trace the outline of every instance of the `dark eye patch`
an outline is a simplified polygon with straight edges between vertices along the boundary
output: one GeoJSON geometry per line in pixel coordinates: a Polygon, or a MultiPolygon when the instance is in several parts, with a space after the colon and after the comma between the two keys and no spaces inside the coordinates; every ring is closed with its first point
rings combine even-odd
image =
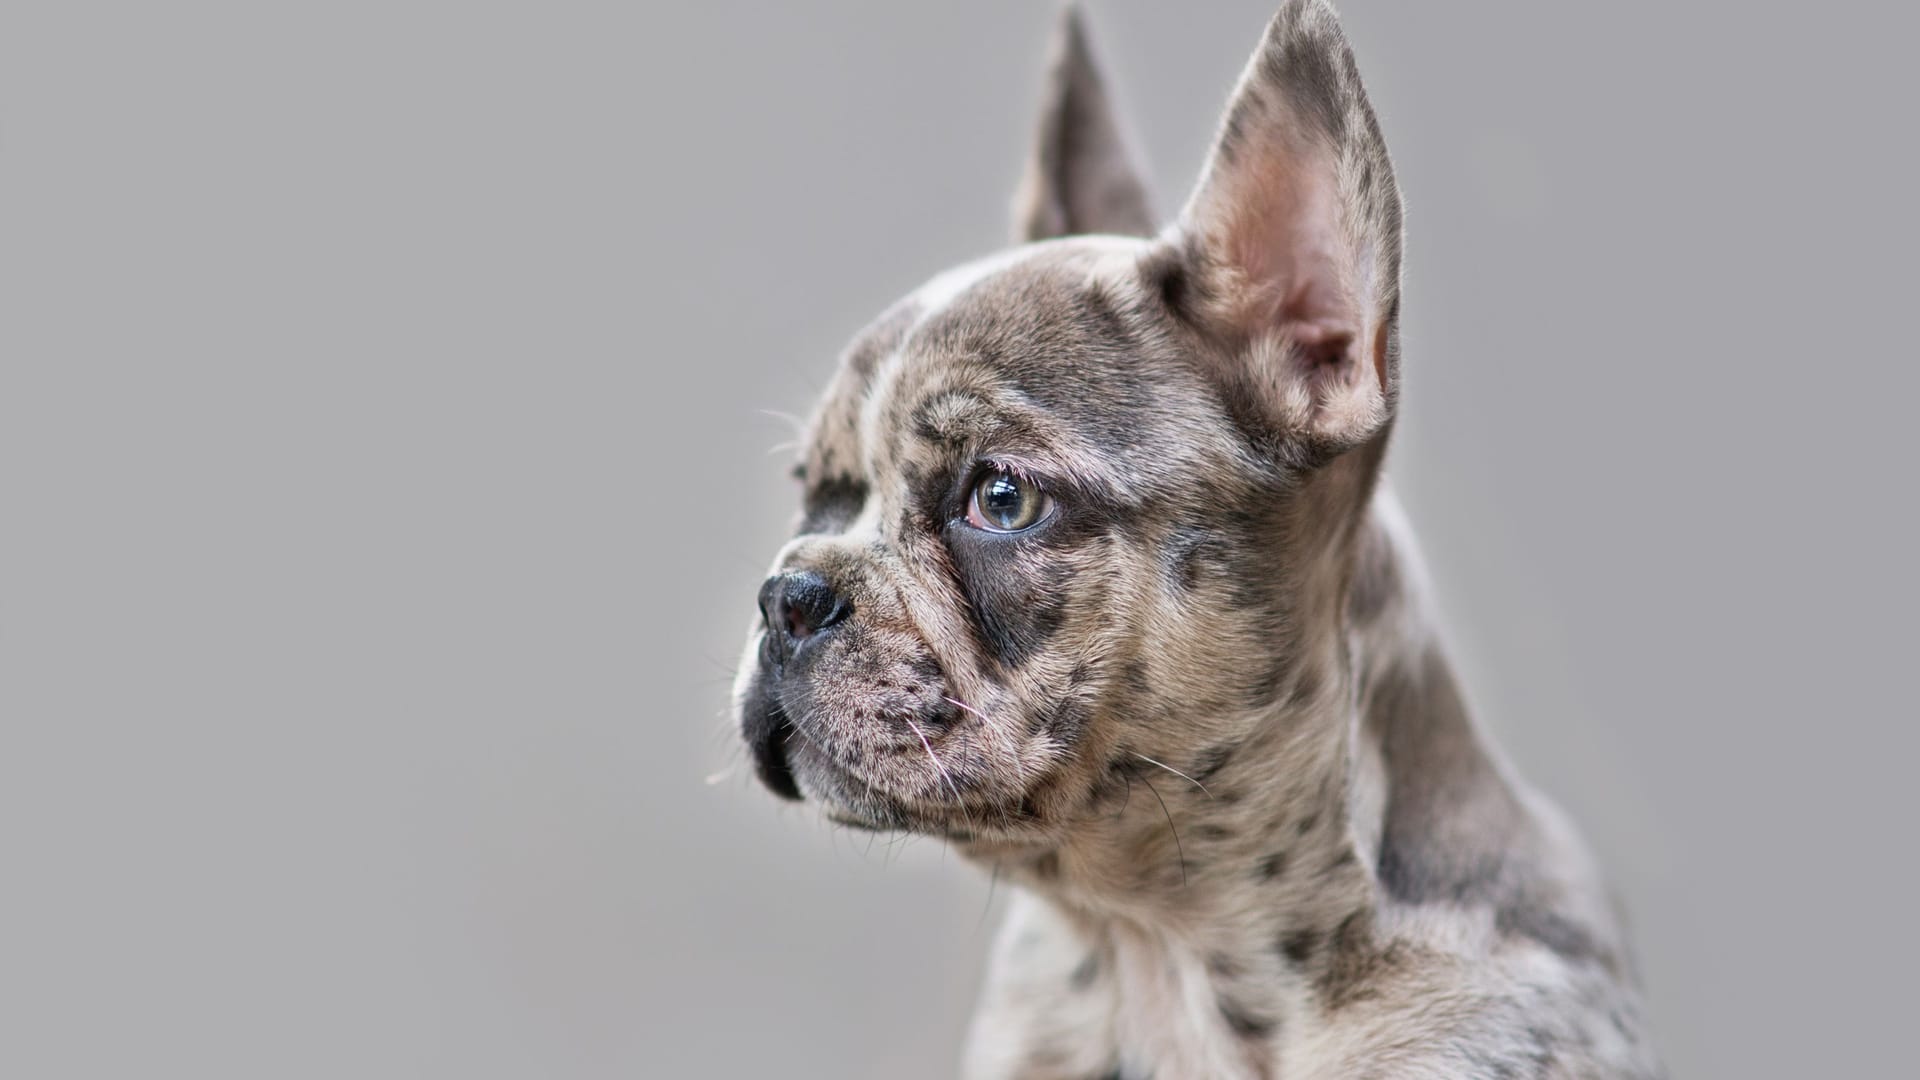
{"type": "Polygon", "coordinates": [[[945,532],[974,623],[989,651],[1009,667],[1017,667],[1047,644],[1063,623],[1068,589],[1061,575],[1050,572],[1052,561],[1033,551],[1028,538],[1015,534],[994,534],[975,529],[962,522],[951,522],[945,532]],[[1024,553],[1015,550],[1023,544],[1030,549],[1024,553]]]}
{"type": "MultiPolygon", "coordinates": [[[[1076,584],[1072,553],[1113,529],[1120,511],[1085,493],[1055,486],[1056,509],[1047,520],[1021,533],[994,533],[975,528],[955,514],[948,517],[942,532],[974,623],[986,648],[1009,668],[1018,666],[1046,646],[1064,622],[1068,600],[1076,584]]],[[[963,492],[970,489],[978,470],[963,473],[967,480],[954,486],[963,492]]]]}

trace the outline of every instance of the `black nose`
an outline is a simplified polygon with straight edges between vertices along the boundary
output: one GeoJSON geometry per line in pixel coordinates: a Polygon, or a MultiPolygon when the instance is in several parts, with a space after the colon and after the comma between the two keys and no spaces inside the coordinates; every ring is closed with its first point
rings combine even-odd
{"type": "Polygon", "coordinates": [[[851,614],[851,605],[836,593],[824,577],[814,571],[791,571],[769,578],[760,591],[759,604],[769,634],[791,650],[808,638],[830,628],[851,614]]]}

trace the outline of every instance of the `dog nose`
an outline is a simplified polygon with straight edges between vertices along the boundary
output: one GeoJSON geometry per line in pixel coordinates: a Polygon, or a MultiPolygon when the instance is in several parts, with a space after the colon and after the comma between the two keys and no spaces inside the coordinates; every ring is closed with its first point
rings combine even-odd
{"type": "Polygon", "coordinates": [[[769,633],[781,639],[790,647],[797,647],[802,641],[839,623],[851,613],[851,605],[836,593],[824,577],[815,571],[788,571],[768,579],[760,591],[759,606],[769,633]]]}

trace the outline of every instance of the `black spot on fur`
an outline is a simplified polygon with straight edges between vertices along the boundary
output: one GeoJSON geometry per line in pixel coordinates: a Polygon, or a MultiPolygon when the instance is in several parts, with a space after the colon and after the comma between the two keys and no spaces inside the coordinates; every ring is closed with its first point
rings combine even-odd
{"type": "Polygon", "coordinates": [[[1216,776],[1231,760],[1239,748],[1239,744],[1224,744],[1203,750],[1194,760],[1192,774],[1196,780],[1204,783],[1216,776]]]}
{"type": "Polygon", "coordinates": [[[1276,852],[1262,860],[1258,868],[1258,876],[1260,880],[1269,882],[1278,878],[1284,873],[1287,863],[1287,854],[1283,852],[1276,852]]]}
{"type": "Polygon", "coordinates": [[[1056,852],[1049,851],[1042,854],[1033,860],[1032,867],[1034,874],[1043,880],[1053,880],[1058,878],[1060,873],[1060,859],[1056,852]]]}
{"type": "Polygon", "coordinates": [[[1246,684],[1244,700],[1249,709],[1260,709],[1274,702],[1279,696],[1282,688],[1292,673],[1293,665],[1287,658],[1277,657],[1255,668],[1254,677],[1246,684]]]}
{"type": "Polygon", "coordinates": [[[1308,706],[1318,699],[1326,685],[1325,675],[1316,664],[1305,664],[1295,667],[1292,673],[1293,681],[1289,691],[1288,704],[1293,707],[1300,708],[1308,706]]]}
{"type": "Polygon", "coordinates": [[[1317,980],[1322,994],[1331,1003],[1347,1001],[1358,995],[1374,970],[1371,917],[1366,912],[1356,912],[1341,922],[1330,937],[1328,944],[1328,965],[1317,980]]]}
{"type": "Polygon", "coordinates": [[[1282,938],[1278,944],[1278,951],[1294,966],[1304,966],[1311,958],[1318,946],[1319,935],[1311,930],[1299,930],[1288,934],[1282,938]]]}
{"type": "Polygon", "coordinates": [[[1165,313],[1184,323],[1193,324],[1195,314],[1208,303],[1212,295],[1203,276],[1194,274],[1191,267],[1198,265],[1201,250],[1192,239],[1180,245],[1162,247],[1143,260],[1140,266],[1141,277],[1149,296],[1157,299],[1165,313]]]}
{"type": "Polygon", "coordinates": [[[990,414],[984,401],[970,393],[947,391],[932,395],[923,400],[913,409],[908,428],[919,438],[936,446],[950,449],[964,447],[984,434],[967,421],[990,414]]]}
{"type": "Polygon", "coordinates": [[[1204,530],[1191,530],[1180,533],[1167,543],[1163,556],[1167,579],[1170,585],[1179,591],[1192,591],[1206,578],[1220,569],[1224,551],[1223,542],[1204,530]]]}
{"type": "Polygon", "coordinates": [[[1515,903],[1496,911],[1495,926],[1501,934],[1528,938],[1570,960],[1598,959],[1612,968],[1611,955],[1597,946],[1591,934],[1565,917],[1544,907],[1515,903]]]}
{"type": "Polygon", "coordinates": [[[910,463],[903,463],[900,468],[901,478],[906,491],[905,508],[907,518],[902,532],[920,532],[931,528],[949,517],[950,505],[957,497],[954,480],[938,469],[923,469],[910,463]]]}
{"type": "Polygon", "coordinates": [[[1121,799],[1130,798],[1131,785],[1130,776],[1123,763],[1109,762],[1097,781],[1093,793],[1093,801],[1100,803],[1109,802],[1117,798],[1121,799]]]}
{"type": "Polygon", "coordinates": [[[1099,953],[1089,951],[1071,973],[1069,979],[1070,986],[1076,990],[1083,991],[1091,987],[1098,976],[1100,969],[1099,953]]]}
{"type": "Polygon", "coordinates": [[[1077,695],[1049,700],[1036,709],[1029,717],[1028,726],[1030,734],[1050,733],[1063,742],[1070,742],[1084,731],[1091,717],[1091,704],[1077,695]]]}
{"type": "Polygon", "coordinates": [[[808,485],[804,498],[802,522],[798,531],[802,534],[818,534],[843,531],[851,521],[859,515],[869,496],[869,489],[864,480],[845,475],[828,475],[808,485]]]}
{"type": "Polygon", "coordinates": [[[935,658],[923,653],[913,657],[905,663],[905,667],[910,676],[924,686],[932,686],[940,684],[944,679],[944,672],[935,658]]]}
{"type": "Polygon", "coordinates": [[[1186,308],[1190,283],[1190,276],[1185,266],[1178,261],[1168,260],[1163,264],[1160,274],[1150,282],[1155,286],[1162,304],[1169,309],[1180,310],[1186,308]]]}
{"type": "Polygon", "coordinates": [[[1277,1021],[1253,1013],[1222,996],[1217,1002],[1219,1012],[1229,1027],[1237,1036],[1247,1039],[1264,1039],[1270,1036],[1277,1027],[1277,1021]]]}
{"type": "Polygon", "coordinates": [[[1341,922],[1327,940],[1322,966],[1316,977],[1316,985],[1328,1009],[1337,1009],[1377,994],[1385,978],[1406,963],[1405,948],[1397,943],[1382,943],[1375,935],[1372,912],[1362,910],[1354,913],[1341,922]]]}
{"type": "Polygon", "coordinates": [[[1231,838],[1234,834],[1233,830],[1225,826],[1213,823],[1202,823],[1192,827],[1193,835],[1200,839],[1217,841],[1231,838]]]}
{"type": "Polygon", "coordinates": [[[1090,340],[1104,343],[1123,351],[1131,351],[1137,344],[1138,335],[1132,322],[1105,282],[1094,280],[1082,290],[1076,316],[1081,323],[1082,332],[1090,340]]]}

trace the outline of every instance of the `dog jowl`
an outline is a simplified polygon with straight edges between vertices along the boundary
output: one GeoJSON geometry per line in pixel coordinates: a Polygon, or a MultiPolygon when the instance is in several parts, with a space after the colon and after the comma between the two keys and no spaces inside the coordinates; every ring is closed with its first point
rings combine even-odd
{"type": "Polygon", "coordinates": [[[742,732],[764,784],[851,827],[937,834],[1018,887],[968,1047],[968,1076],[1658,1076],[1613,910],[1579,842],[1555,811],[1499,765],[1470,720],[1432,632],[1406,527],[1378,476],[1400,397],[1401,203],[1390,160],[1346,40],[1327,4],[1306,0],[1283,7],[1240,78],[1196,187],[1172,222],[1159,229],[1075,12],[1064,18],[1038,135],[1015,210],[1020,245],[923,284],[856,336],[816,411],[800,465],[801,521],[766,578],[736,692],[742,732]]]}

